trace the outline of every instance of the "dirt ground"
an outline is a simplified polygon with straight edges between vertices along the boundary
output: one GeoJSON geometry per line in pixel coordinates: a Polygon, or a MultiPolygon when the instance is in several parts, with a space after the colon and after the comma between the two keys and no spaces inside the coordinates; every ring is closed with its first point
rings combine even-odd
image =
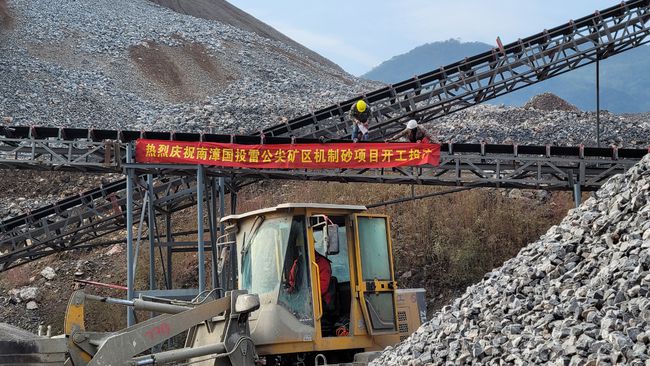
{"type": "Polygon", "coordinates": [[[172,100],[177,101],[183,101],[204,98],[217,86],[224,86],[235,79],[234,74],[229,70],[233,70],[232,65],[223,66],[216,57],[210,56],[206,48],[201,44],[186,42],[181,46],[173,47],[157,44],[153,42],[148,42],[144,45],[132,46],[129,50],[129,56],[143,77],[151,82],[172,100]]]}
{"type": "MultiPolygon", "coordinates": [[[[87,279],[101,282],[122,284],[126,281],[125,273],[119,268],[124,268],[126,261],[124,252],[110,256],[105,254],[109,249],[101,249],[76,251],[59,254],[9,270],[0,276],[0,319],[6,322],[36,334],[39,325],[51,325],[53,334],[61,334],[66,308],[72,292],[81,286],[73,281],[79,279],[87,279]],[[9,290],[25,286],[36,287],[40,290],[37,300],[38,308],[33,310],[26,310],[26,301],[20,301],[15,297],[7,295],[9,290]],[[47,265],[56,271],[56,277],[49,281],[39,274],[47,265]]],[[[119,329],[125,325],[123,311],[117,307],[104,304],[89,304],[85,322],[91,325],[90,329],[102,331],[119,329]]],[[[117,297],[121,297],[125,295],[118,290],[92,287],[89,292],[94,294],[117,297]]]]}

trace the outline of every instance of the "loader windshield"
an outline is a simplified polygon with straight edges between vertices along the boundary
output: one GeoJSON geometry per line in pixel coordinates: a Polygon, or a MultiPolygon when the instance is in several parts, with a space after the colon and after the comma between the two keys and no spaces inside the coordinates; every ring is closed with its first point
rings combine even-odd
{"type": "Polygon", "coordinates": [[[286,309],[304,324],[313,324],[311,295],[309,273],[307,266],[305,227],[305,216],[286,216],[276,218],[266,219],[251,235],[242,254],[242,288],[254,293],[261,295],[273,293],[277,294],[277,303],[286,309]]]}
{"type": "Polygon", "coordinates": [[[266,219],[254,232],[251,236],[242,257],[242,287],[251,293],[262,294],[270,292],[274,290],[279,286],[282,275],[282,267],[284,263],[284,254],[286,250],[292,219],[292,217],[284,217],[266,219]]]}

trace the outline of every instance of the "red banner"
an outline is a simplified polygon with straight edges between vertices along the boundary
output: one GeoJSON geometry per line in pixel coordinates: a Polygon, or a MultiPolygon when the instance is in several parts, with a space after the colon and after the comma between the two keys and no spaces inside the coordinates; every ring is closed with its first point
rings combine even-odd
{"type": "Polygon", "coordinates": [[[438,165],[440,158],[440,144],[410,143],[362,143],[286,144],[243,145],[239,144],[138,139],[136,143],[136,159],[137,163],[193,164],[260,169],[323,169],[346,168],[387,168],[405,166],[438,165]]]}

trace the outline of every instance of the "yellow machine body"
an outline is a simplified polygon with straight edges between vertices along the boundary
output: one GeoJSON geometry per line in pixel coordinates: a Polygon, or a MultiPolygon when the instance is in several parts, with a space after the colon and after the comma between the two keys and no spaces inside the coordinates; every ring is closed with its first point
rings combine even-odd
{"type": "MultiPolygon", "coordinates": [[[[224,261],[237,257],[236,285],[240,288],[259,295],[260,309],[250,314],[249,320],[251,336],[259,356],[304,355],[311,354],[338,355],[345,351],[349,354],[378,350],[398,343],[414,331],[425,320],[426,314],[423,289],[398,289],[395,280],[389,217],[367,214],[365,206],[318,204],[285,204],[274,207],[226,217],[222,220],[230,229],[230,235],[226,235],[231,246],[225,246],[220,256],[224,261]],[[317,253],[326,256],[332,270],[330,307],[322,302],[317,253]],[[236,250],[236,256],[231,255],[230,250],[236,250]]],[[[217,338],[221,331],[211,331],[204,325],[198,325],[189,335],[186,346],[195,347],[221,341],[217,338]]],[[[210,360],[203,365],[219,365],[218,361],[210,360]]]]}

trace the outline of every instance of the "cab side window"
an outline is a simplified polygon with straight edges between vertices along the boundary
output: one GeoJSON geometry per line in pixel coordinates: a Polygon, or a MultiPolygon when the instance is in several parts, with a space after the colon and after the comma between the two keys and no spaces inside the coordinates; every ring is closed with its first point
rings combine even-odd
{"type": "Polygon", "coordinates": [[[279,294],[278,303],[284,307],[303,323],[309,325],[313,325],[312,308],[312,300],[310,286],[310,280],[308,268],[306,239],[305,236],[305,220],[304,216],[295,216],[292,223],[290,231],[284,259],[282,275],[283,276],[282,283],[279,294]]]}

